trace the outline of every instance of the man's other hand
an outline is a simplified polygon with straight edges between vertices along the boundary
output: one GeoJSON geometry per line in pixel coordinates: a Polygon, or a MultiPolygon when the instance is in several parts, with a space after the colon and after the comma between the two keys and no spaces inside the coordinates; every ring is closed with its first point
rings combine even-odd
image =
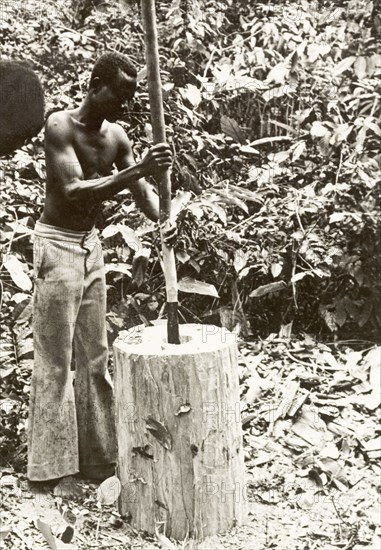
{"type": "Polygon", "coordinates": [[[162,173],[170,167],[172,163],[172,156],[170,148],[168,144],[164,143],[160,143],[151,147],[147,154],[145,156],[140,163],[141,170],[142,172],[142,176],[154,176],[158,175],[162,173]]]}

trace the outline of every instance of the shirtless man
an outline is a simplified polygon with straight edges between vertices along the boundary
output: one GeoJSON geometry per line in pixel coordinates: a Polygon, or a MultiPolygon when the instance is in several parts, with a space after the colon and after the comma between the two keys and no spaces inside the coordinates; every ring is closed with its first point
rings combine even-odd
{"type": "Polygon", "coordinates": [[[159,216],[159,198],[143,177],[159,174],[171,166],[171,154],[168,144],[154,145],[140,162],[135,164],[130,143],[122,127],[114,122],[122,115],[124,102],[133,97],[136,89],[136,70],[127,57],[115,52],[100,57],[93,67],[88,94],[78,109],[53,113],[46,122],[45,139],[47,179],[45,209],[35,228],[34,253],[35,288],[34,303],[34,331],[35,357],[31,388],[28,436],[28,479],[34,481],[61,480],[80,472],[87,477],[101,480],[113,474],[115,462],[115,443],[112,384],[107,370],[106,299],[105,276],[101,246],[94,225],[97,212],[104,200],[127,188],[131,190],[137,204],[149,219],[157,221],[159,216]],[[75,383],[71,380],[71,365],[74,353],[75,383]],[[114,164],[120,172],[111,176],[114,164]]]}

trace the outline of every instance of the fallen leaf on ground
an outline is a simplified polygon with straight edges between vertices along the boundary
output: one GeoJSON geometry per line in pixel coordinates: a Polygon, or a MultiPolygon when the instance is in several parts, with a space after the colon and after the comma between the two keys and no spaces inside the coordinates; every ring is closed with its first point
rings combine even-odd
{"type": "Polygon", "coordinates": [[[168,539],[165,535],[158,532],[156,528],[156,536],[162,548],[164,548],[166,550],[178,550],[178,547],[168,539]]]}
{"type": "Polygon", "coordinates": [[[67,544],[53,535],[50,525],[44,522],[38,517],[36,524],[37,527],[43,535],[51,550],[78,550],[78,545],[67,544]]]}
{"type": "Polygon", "coordinates": [[[316,409],[315,410],[308,407],[304,406],[300,416],[291,428],[294,433],[308,443],[321,449],[323,448],[328,438],[326,426],[323,420],[319,416],[316,409]]]}
{"type": "Polygon", "coordinates": [[[17,486],[18,478],[12,475],[5,475],[0,478],[0,486],[4,487],[8,487],[17,486]]]}
{"type": "Polygon", "coordinates": [[[9,526],[1,526],[0,529],[0,541],[4,540],[12,531],[12,528],[9,526]]]}
{"type": "Polygon", "coordinates": [[[100,505],[110,505],[114,503],[118,498],[120,494],[121,490],[121,484],[119,479],[115,476],[111,476],[105,480],[100,485],[97,490],[97,498],[100,505]]]}

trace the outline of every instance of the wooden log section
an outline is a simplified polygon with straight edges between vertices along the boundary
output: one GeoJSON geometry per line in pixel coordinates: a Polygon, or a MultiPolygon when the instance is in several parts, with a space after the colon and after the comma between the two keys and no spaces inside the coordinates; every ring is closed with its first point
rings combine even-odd
{"type": "Polygon", "coordinates": [[[199,540],[243,523],[245,516],[245,490],[236,342],[235,335],[225,329],[210,325],[180,324],[180,345],[167,344],[166,326],[148,327],[131,338],[121,336],[114,342],[117,434],[118,440],[118,473],[122,486],[119,506],[121,514],[130,516],[132,527],[154,534],[157,529],[176,540],[182,540],[188,536],[199,540]]]}

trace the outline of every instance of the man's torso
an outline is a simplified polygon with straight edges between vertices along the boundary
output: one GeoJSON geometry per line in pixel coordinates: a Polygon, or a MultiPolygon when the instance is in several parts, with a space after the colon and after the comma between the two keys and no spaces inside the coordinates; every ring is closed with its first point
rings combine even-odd
{"type": "MultiPolygon", "coordinates": [[[[77,110],[59,113],[62,117],[66,117],[71,129],[70,138],[72,147],[78,160],[77,167],[79,163],[84,180],[94,179],[111,175],[117,157],[119,141],[114,125],[105,120],[99,131],[89,131],[76,118],[77,110]]],[[[66,199],[61,185],[54,177],[51,172],[47,169],[46,197],[44,211],[40,221],[47,224],[79,231],[87,231],[93,227],[101,203],[87,200],[78,201],[74,204],[66,199]]],[[[46,162],[49,166],[49,148],[46,148],[46,162]]]]}

